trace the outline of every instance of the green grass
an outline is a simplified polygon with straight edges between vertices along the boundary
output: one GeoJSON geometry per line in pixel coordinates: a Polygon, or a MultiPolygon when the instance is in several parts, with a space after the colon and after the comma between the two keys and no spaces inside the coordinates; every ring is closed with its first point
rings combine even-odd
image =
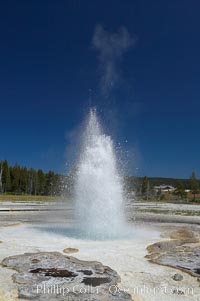
{"type": "Polygon", "coordinates": [[[13,202],[45,202],[56,201],[60,199],[61,198],[53,196],[49,196],[31,195],[16,195],[0,194],[0,202],[12,201],[13,202]]]}
{"type": "Polygon", "coordinates": [[[171,204],[169,203],[175,204],[179,204],[196,205],[200,205],[200,199],[194,200],[196,201],[189,199],[191,200],[182,199],[184,200],[177,199],[173,198],[175,199],[160,199],[162,200],[155,199],[151,199],[147,200],[143,198],[139,197],[138,197],[135,199],[139,202],[152,203],[162,203],[169,204],[167,203],[171,204]]]}
{"type": "Polygon", "coordinates": [[[200,216],[200,211],[183,210],[168,210],[146,209],[140,209],[136,211],[146,213],[163,214],[170,215],[170,214],[174,215],[191,216],[200,216]]]}

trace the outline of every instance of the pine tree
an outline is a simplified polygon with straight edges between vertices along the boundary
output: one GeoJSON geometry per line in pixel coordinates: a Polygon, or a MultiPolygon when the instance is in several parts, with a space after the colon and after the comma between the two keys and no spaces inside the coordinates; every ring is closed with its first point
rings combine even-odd
{"type": "Polygon", "coordinates": [[[27,193],[28,176],[28,172],[26,167],[24,167],[20,169],[20,192],[24,193],[23,194],[27,193]]]}
{"type": "Polygon", "coordinates": [[[44,195],[45,193],[46,178],[44,173],[40,168],[37,172],[38,185],[38,189],[37,193],[40,195],[44,195]]]}
{"type": "Polygon", "coordinates": [[[143,196],[145,196],[145,197],[148,201],[149,196],[150,186],[149,180],[146,176],[143,178],[141,190],[143,196]]]}
{"type": "Polygon", "coordinates": [[[0,164],[0,193],[3,192],[3,184],[2,180],[3,172],[3,161],[1,161],[0,164]]]}
{"type": "Polygon", "coordinates": [[[3,161],[3,169],[2,178],[3,192],[6,192],[11,190],[11,185],[10,170],[7,160],[3,161]]]}
{"type": "Polygon", "coordinates": [[[196,199],[196,194],[198,193],[199,189],[199,184],[197,179],[196,176],[195,172],[193,171],[191,176],[190,179],[190,186],[193,196],[193,201],[197,200],[196,199]]]}
{"type": "Polygon", "coordinates": [[[55,187],[54,188],[55,180],[54,182],[55,175],[53,171],[49,171],[46,175],[46,182],[45,193],[48,195],[52,196],[54,195],[54,191],[55,187]]]}
{"type": "Polygon", "coordinates": [[[185,195],[185,189],[182,181],[179,180],[178,182],[177,180],[176,189],[175,193],[181,198],[183,198],[185,195]]]}
{"type": "Polygon", "coordinates": [[[11,170],[11,188],[12,192],[19,193],[20,191],[20,166],[16,163],[14,167],[11,170]]]}

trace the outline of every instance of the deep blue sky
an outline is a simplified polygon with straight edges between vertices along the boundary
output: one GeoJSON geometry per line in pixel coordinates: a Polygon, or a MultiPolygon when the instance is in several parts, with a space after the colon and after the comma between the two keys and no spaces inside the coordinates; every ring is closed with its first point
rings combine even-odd
{"type": "Polygon", "coordinates": [[[46,170],[52,169],[61,172],[65,171],[66,151],[68,145],[73,149],[73,131],[80,123],[90,105],[96,105],[109,131],[129,152],[131,171],[140,175],[157,176],[165,176],[187,178],[194,169],[200,177],[200,141],[199,137],[200,91],[200,1],[174,0],[162,1],[136,0],[83,1],[79,0],[57,1],[45,0],[8,1],[1,2],[0,18],[0,159],[7,159],[12,164],[16,163],[46,170]],[[119,68],[120,80],[108,98],[101,95],[99,87],[100,75],[97,55],[92,46],[92,38],[96,24],[100,24],[108,31],[115,32],[122,24],[136,40],[134,47],[125,54],[119,68]]]}

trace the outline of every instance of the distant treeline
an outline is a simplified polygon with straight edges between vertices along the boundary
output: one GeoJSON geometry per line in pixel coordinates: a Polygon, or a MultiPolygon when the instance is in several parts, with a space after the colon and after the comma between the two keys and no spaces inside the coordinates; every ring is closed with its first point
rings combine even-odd
{"type": "Polygon", "coordinates": [[[182,185],[184,189],[192,189],[191,184],[192,186],[192,181],[191,183],[192,177],[195,177],[196,179],[196,181],[199,185],[200,187],[200,179],[199,181],[196,177],[193,172],[193,175],[187,179],[168,178],[160,177],[136,177],[130,176],[132,177],[126,177],[126,182],[129,187],[133,187],[134,186],[138,188],[138,189],[143,185],[145,178],[149,183],[150,187],[159,186],[165,184],[163,185],[167,185],[175,187],[175,188],[181,184],[182,185]]]}
{"type": "Polygon", "coordinates": [[[135,194],[147,200],[152,199],[165,199],[165,192],[169,193],[182,199],[185,198],[190,198],[194,201],[200,201],[200,180],[196,176],[194,170],[191,175],[188,179],[165,178],[155,177],[126,177],[125,179],[126,191],[129,192],[134,191],[135,194]],[[166,191],[164,191],[160,188],[164,186],[166,191]]]}
{"type": "Polygon", "coordinates": [[[10,166],[7,160],[3,160],[5,161],[0,161],[0,192],[3,193],[21,194],[40,195],[60,195],[64,193],[67,193],[70,189],[71,182],[70,177],[63,176],[53,172],[52,170],[46,173],[41,169],[36,170],[32,168],[23,167],[18,164],[13,165],[15,166],[10,166]]]}
{"type": "MultiPolygon", "coordinates": [[[[7,160],[3,160],[5,161],[0,161],[0,193],[40,195],[49,195],[51,196],[56,195],[71,194],[73,187],[73,175],[67,176],[61,175],[52,171],[46,173],[41,169],[36,170],[33,168],[29,168],[21,166],[18,164],[13,165],[15,166],[10,166],[7,160]]],[[[133,191],[140,195],[146,195],[147,191],[151,191],[154,186],[158,186],[163,184],[172,186],[178,189],[180,193],[186,189],[192,189],[195,193],[199,191],[200,181],[196,177],[194,171],[192,175],[189,179],[162,178],[156,177],[141,177],[127,176],[124,180],[127,192],[131,192],[133,191]]]]}

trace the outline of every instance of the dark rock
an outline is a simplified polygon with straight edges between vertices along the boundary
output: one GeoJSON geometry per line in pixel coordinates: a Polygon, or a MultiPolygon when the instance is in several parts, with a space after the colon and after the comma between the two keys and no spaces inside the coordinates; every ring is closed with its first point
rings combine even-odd
{"type": "Polygon", "coordinates": [[[85,275],[92,275],[93,274],[92,271],[88,270],[78,270],[78,272],[81,272],[85,275]]]}
{"type": "Polygon", "coordinates": [[[96,277],[84,277],[82,283],[86,284],[87,285],[93,286],[94,287],[102,285],[100,284],[105,284],[110,282],[110,278],[96,277]]]}
{"type": "Polygon", "coordinates": [[[75,277],[78,275],[70,271],[66,270],[51,268],[50,269],[44,268],[46,269],[40,268],[36,268],[38,269],[30,270],[30,273],[37,273],[44,274],[44,276],[59,277],[75,277]]]}
{"type": "Polygon", "coordinates": [[[183,276],[181,274],[177,273],[171,278],[174,279],[172,280],[179,281],[183,280],[183,276]]]}
{"type": "Polygon", "coordinates": [[[173,294],[184,295],[184,292],[178,289],[174,289],[172,292],[173,294]]]}
{"type": "Polygon", "coordinates": [[[187,272],[193,276],[199,277],[200,273],[200,268],[199,270],[200,262],[200,242],[199,233],[191,230],[191,229],[187,230],[185,229],[181,230],[181,229],[176,232],[174,231],[171,235],[170,233],[169,237],[177,238],[172,240],[159,242],[147,247],[149,253],[146,258],[155,263],[173,267],[187,272]],[[180,240],[178,238],[180,234],[180,240]]]}
{"type": "Polygon", "coordinates": [[[132,301],[131,296],[126,292],[119,290],[116,294],[112,294],[109,289],[112,285],[116,286],[120,281],[119,275],[109,267],[103,265],[99,262],[93,261],[82,261],[70,256],[65,256],[57,252],[42,252],[38,253],[26,253],[22,255],[18,255],[5,258],[2,262],[3,266],[15,269],[18,273],[13,274],[13,280],[18,286],[19,298],[41,301],[64,301],[68,300],[93,301],[132,301]]]}

